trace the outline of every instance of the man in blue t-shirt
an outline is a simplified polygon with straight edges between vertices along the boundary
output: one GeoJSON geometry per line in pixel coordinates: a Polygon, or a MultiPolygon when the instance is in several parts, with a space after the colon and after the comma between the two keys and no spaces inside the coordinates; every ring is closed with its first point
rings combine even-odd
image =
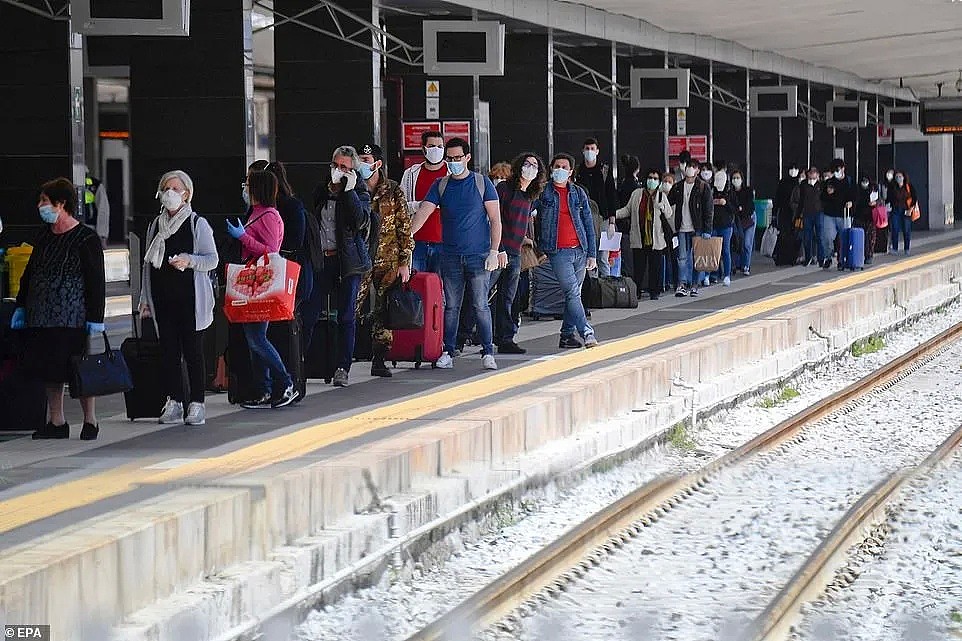
{"type": "Polygon", "coordinates": [[[452,368],[461,307],[466,285],[470,290],[470,303],[474,309],[483,346],[482,364],[485,369],[496,370],[497,366],[494,356],[492,324],[487,298],[489,273],[507,265],[507,255],[499,250],[502,234],[499,200],[495,187],[488,178],[467,169],[471,157],[469,143],[461,138],[453,138],[445,144],[445,159],[450,173],[448,177],[436,180],[419,206],[412,223],[412,233],[417,233],[437,207],[441,207],[442,225],[442,244],[440,257],[441,275],[445,295],[444,352],[435,365],[443,370],[452,368]]]}

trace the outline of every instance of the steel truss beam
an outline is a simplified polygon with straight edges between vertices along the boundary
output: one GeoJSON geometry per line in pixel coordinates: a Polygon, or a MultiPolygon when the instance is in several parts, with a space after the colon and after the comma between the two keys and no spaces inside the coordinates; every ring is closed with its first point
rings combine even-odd
{"type": "Polygon", "coordinates": [[[620,101],[630,101],[630,87],[612,82],[611,76],[600,72],[584,64],[568,54],[555,50],[554,55],[555,62],[553,72],[555,76],[566,80],[572,83],[610,98],[614,89],[616,99],[620,101]]]}
{"type": "Polygon", "coordinates": [[[327,0],[321,0],[314,6],[291,16],[286,16],[277,12],[263,0],[255,0],[254,5],[274,14],[274,22],[267,26],[255,29],[255,33],[288,23],[295,24],[315,32],[368,50],[409,66],[423,66],[423,48],[411,45],[392,35],[379,26],[327,0]],[[305,15],[323,11],[323,23],[316,25],[301,20],[305,15]]]}
{"type": "Polygon", "coordinates": [[[11,5],[51,20],[65,22],[69,20],[69,2],[60,0],[0,0],[0,3],[11,5]]]}

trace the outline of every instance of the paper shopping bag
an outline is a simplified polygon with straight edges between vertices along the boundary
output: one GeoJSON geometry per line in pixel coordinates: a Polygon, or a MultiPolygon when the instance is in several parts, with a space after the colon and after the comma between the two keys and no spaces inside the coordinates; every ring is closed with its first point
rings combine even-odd
{"type": "Polygon", "coordinates": [[[300,267],[298,263],[286,259],[275,252],[249,261],[245,264],[228,264],[226,271],[226,286],[224,309],[225,315],[230,323],[241,323],[292,320],[294,314],[296,293],[300,267]]]}
{"type": "Polygon", "coordinates": [[[723,239],[719,237],[706,238],[696,237],[693,240],[693,254],[694,270],[702,272],[711,272],[716,271],[719,267],[722,249],[723,239]]]}

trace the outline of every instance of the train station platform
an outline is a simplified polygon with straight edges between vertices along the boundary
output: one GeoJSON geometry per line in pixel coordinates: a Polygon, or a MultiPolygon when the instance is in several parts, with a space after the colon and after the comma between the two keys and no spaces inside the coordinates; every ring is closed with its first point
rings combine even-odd
{"type": "MultiPolygon", "coordinates": [[[[60,596],[102,579],[109,593],[90,596],[92,606],[112,625],[126,621],[130,639],[162,638],[130,621],[130,616],[190,585],[241,563],[278,562],[278,545],[305,551],[303,537],[335,546],[325,570],[318,570],[317,559],[291,563],[311,576],[296,578],[295,584],[329,578],[386,541],[385,500],[409,500],[426,480],[444,477],[456,483],[430,505],[406,508],[411,527],[461,506],[520,473],[516,458],[640,406],[658,407],[651,421],[684,415],[686,398],[668,399],[675,381],[712,386],[711,399],[722,398],[743,382],[724,378],[740,359],[757,360],[778,353],[790,370],[811,351],[809,327],[827,336],[866,319],[884,317],[888,323],[957,293],[962,263],[962,231],[916,235],[911,257],[881,255],[865,272],[849,273],[812,267],[774,268],[770,260],[756,256],[751,277],[736,277],[731,287],[702,288],[700,297],[644,301],[634,310],[596,310],[592,320],[602,345],[596,349],[558,352],[558,321],[525,322],[518,337],[526,356],[498,356],[499,372],[484,372],[476,355],[456,358],[454,370],[400,368],[390,380],[369,378],[366,363],[356,363],[350,387],[340,390],[311,381],[306,398],[295,407],[274,411],[247,411],[228,404],[225,395],[208,396],[208,424],[200,429],[126,421],[120,397],[100,402],[101,440],[31,441],[28,434],[0,433],[0,592],[9,611],[33,621],[53,621],[60,596]],[[351,518],[372,519],[361,534],[342,524],[351,518]],[[484,479],[467,470],[482,462],[484,479]],[[149,585],[133,588],[141,576],[149,585]]],[[[130,318],[115,318],[109,328],[118,339],[125,335],[130,318]]],[[[778,376],[781,366],[764,366],[759,377],[778,376]]],[[[245,613],[268,611],[270,604],[246,605],[245,613]]],[[[72,604],[68,619],[80,616],[72,604]]]]}

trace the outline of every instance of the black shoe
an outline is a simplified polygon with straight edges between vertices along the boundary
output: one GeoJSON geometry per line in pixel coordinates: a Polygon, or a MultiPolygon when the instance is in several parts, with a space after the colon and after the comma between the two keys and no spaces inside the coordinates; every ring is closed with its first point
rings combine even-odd
{"type": "Polygon", "coordinates": [[[393,376],[392,372],[386,365],[382,359],[372,361],[371,375],[377,377],[389,378],[393,376]]]}
{"type": "Polygon", "coordinates": [[[822,267],[824,269],[830,269],[832,265],[832,259],[829,258],[824,261],[823,260],[822,267]]]}
{"type": "Polygon", "coordinates": [[[280,408],[288,406],[297,401],[300,397],[300,392],[294,388],[293,384],[286,388],[280,399],[269,406],[272,408],[280,408]]]}
{"type": "Polygon", "coordinates": [[[55,426],[49,421],[45,426],[35,431],[32,435],[33,440],[65,439],[69,438],[69,424],[65,423],[59,426],[55,426]]]}
{"type": "Polygon", "coordinates": [[[525,354],[526,350],[518,345],[513,341],[510,341],[499,344],[498,349],[499,354],[525,354]]]}
{"type": "Polygon", "coordinates": [[[270,394],[265,394],[261,398],[241,403],[241,407],[248,409],[269,409],[272,407],[271,396],[270,394]]]}
{"type": "Polygon", "coordinates": [[[582,344],[576,339],[572,336],[568,337],[561,337],[559,343],[559,349],[578,349],[582,348],[582,344]]]}
{"type": "Polygon", "coordinates": [[[651,301],[655,301],[659,300],[660,296],[660,293],[650,293],[650,299],[651,301]]]}
{"type": "Polygon", "coordinates": [[[87,441],[91,441],[96,440],[99,434],[99,426],[85,422],[82,427],[82,430],[80,434],[80,440],[87,441]]]}

